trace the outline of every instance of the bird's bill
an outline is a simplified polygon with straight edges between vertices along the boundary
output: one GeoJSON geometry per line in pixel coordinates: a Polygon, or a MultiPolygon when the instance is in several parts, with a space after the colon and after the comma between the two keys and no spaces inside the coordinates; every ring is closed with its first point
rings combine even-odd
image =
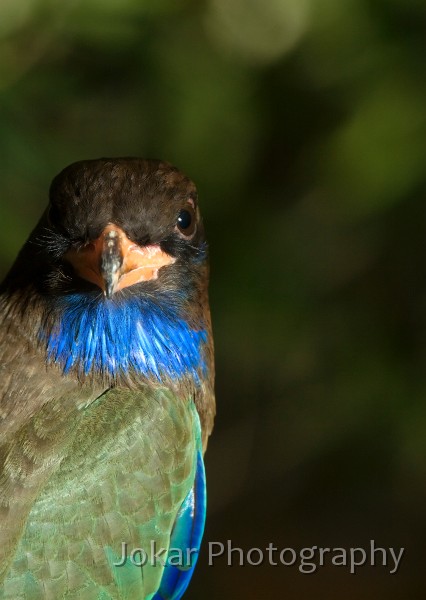
{"type": "Polygon", "coordinates": [[[131,241],[120,227],[110,223],[95,241],[89,243],[81,248],[69,250],[64,257],[73,267],[78,276],[96,285],[103,290],[105,295],[109,298],[117,291],[141,282],[156,279],[160,268],[174,263],[176,259],[163,251],[159,245],[153,245],[141,246],[131,241]]]}

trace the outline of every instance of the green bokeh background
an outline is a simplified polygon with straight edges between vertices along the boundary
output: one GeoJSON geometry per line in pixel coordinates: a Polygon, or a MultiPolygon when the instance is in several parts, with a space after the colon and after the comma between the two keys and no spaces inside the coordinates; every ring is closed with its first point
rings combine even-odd
{"type": "Polygon", "coordinates": [[[0,271],[4,274],[41,212],[51,178],[70,162],[84,158],[130,155],[164,158],[176,164],[198,184],[211,250],[211,297],[217,353],[218,423],[207,454],[209,512],[203,552],[186,599],[351,599],[418,600],[425,598],[426,528],[425,278],[426,104],[426,6],[423,0],[167,0],[0,0],[0,271]],[[368,547],[371,539],[381,546],[406,549],[397,575],[382,567],[363,567],[353,576],[343,567],[322,567],[314,574],[301,574],[295,566],[226,567],[225,558],[207,566],[207,542],[229,540],[242,548],[274,546],[368,547]]]}

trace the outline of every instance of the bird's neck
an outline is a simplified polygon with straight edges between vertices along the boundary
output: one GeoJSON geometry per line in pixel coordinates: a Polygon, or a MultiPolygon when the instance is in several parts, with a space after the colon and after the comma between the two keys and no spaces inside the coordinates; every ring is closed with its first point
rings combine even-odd
{"type": "Polygon", "coordinates": [[[59,365],[65,373],[75,370],[82,376],[92,374],[113,380],[124,376],[133,375],[160,382],[189,377],[197,382],[206,369],[204,350],[208,335],[202,323],[197,327],[191,326],[183,313],[180,297],[165,293],[154,297],[139,297],[133,296],[108,300],[98,295],[74,294],[55,299],[49,314],[40,327],[39,339],[47,354],[48,361],[59,365]]]}

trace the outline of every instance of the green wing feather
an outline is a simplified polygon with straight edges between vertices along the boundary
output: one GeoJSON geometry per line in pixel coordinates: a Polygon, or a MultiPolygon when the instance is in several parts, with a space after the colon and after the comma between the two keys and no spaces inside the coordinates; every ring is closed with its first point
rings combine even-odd
{"type": "MultiPolygon", "coordinates": [[[[196,448],[200,443],[200,423],[192,400],[183,401],[166,388],[147,387],[140,391],[112,389],[91,404],[77,411],[69,422],[67,435],[62,435],[60,458],[52,456],[51,474],[33,504],[8,574],[0,591],[0,598],[10,600],[56,600],[63,598],[76,600],[149,599],[158,588],[163,569],[161,560],[151,561],[152,541],[156,550],[169,547],[171,532],[176,515],[194,481],[196,448]],[[130,549],[141,548],[150,559],[145,566],[139,567],[129,562],[122,566],[113,566],[119,562],[124,541],[130,549]]],[[[44,467],[49,473],[49,468],[45,461],[44,467]]]]}

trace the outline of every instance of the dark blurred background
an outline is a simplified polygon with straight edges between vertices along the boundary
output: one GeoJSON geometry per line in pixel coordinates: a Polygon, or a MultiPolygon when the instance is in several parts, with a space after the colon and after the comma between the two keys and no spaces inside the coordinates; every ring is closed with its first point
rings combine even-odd
{"type": "Polygon", "coordinates": [[[426,598],[426,448],[425,357],[426,294],[424,262],[426,169],[426,8],[424,0],[155,0],[0,0],[0,271],[4,274],[44,207],[51,178],[66,165],[78,159],[126,155],[164,158],[176,164],[197,182],[212,251],[211,297],[217,353],[217,426],[207,454],[209,512],[203,552],[186,599],[351,599],[418,600],[426,598]],[[227,567],[225,558],[208,567],[208,542],[229,540],[236,546],[265,548],[271,541],[276,547],[368,547],[372,538],[380,546],[406,549],[397,575],[383,567],[362,567],[352,576],[345,567],[323,567],[313,574],[301,574],[296,566],[227,567]]]}

